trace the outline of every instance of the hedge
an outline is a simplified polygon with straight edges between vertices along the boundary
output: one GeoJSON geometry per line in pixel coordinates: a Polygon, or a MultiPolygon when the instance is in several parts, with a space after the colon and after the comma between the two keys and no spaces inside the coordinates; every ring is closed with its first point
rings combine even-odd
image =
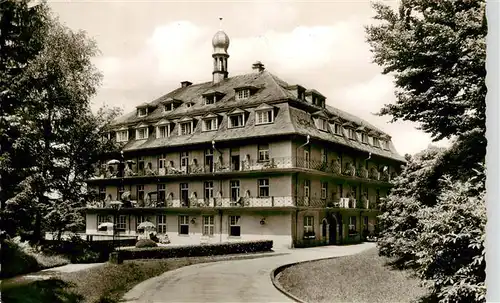
{"type": "Polygon", "coordinates": [[[234,243],[206,244],[202,245],[182,246],[143,248],[132,248],[118,251],[118,252],[123,260],[141,259],[157,259],[170,258],[204,256],[246,253],[272,251],[273,240],[262,240],[260,241],[234,242],[234,243]]]}

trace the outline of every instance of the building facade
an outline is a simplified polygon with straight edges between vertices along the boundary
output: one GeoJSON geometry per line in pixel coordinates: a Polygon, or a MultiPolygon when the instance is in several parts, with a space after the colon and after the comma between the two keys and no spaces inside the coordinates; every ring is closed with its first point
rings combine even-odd
{"type": "Polygon", "coordinates": [[[396,177],[404,160],[396,151],[389,136],[366,121],[327,105],[325,96],[313,89],[307,89],[300,85],[290,85],[267,71],[261,62],[253,64],[251,73],[232,77],[228,76],[229,37],[220,30],[212,39],[214,68],[212,81],[199,84],[183,81],[179,88],[151,102],[139,105],[136,110],[117,119],[108,136],[123,146],[121,156],[104,160],[96,166],[96,176],[87,182],[89,187],[99,193],[97,201],[89,202],[86,209],[86,234],[99,234],[98,227],[101,223],[114,221],[121,235],[135,235],[139,224],[145,221],[154,223],[159,234],[167,234],[173,244],[213,243],[267,239],[274,240],[274,247],[286,247],[359,242],[362,236],[374,232],[376,226],[377,204],[390,190],[390,180],[396,177]],[[115,200],[124,202],[117,216],[111,205],[115,200]]]}

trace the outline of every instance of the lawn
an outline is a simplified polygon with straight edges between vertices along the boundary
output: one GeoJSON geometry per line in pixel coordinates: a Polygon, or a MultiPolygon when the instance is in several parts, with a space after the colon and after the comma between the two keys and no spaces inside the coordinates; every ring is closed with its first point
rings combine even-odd
{"type": "Polygon", "coordinates": [[[304,263],[289,267],[279,274],[278,280],[285,289],[297,297],[307,302],[313,303],[320,302],[360,302],[364,303],[393,302],[414,302],[426,294],[426,290],[419,286],[419,280],[412,277],[409,272],[391,269],[387,263],[389,259],[378,256],[377,249],[374,248],[360,254],[349,256],[304,263]]]}
{"type": "Polygon", "coordinates": [[[144,280],[157,276],[167,271],[194,264],[228,260],[270,257],[280,255],[271,253],[260,253],[256,254],[223,255],[217,256],[165,259],[124,261],[121,265],[106,263],[105,265],[77,272],[57,274],[56,279],[2,286],[2,302],[14,302],[18,303],[45,302],[55,303],[64,302],[75,302],[104,303],[119,302],[125,293],[144,280]]]}

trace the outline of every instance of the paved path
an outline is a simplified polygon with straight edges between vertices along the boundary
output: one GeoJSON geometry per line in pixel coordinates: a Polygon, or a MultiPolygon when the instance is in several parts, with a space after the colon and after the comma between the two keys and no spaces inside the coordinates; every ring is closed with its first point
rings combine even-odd
{"type": "Polygon", "coordinates": [[[356,254],[368,249],[375,247],[375,243],[364,243],[359,245],[341,246],[331,246],[289,250],[280,252],[285,252],[289,254],[255,259],[225,261],[193,265],[165,273],[159,276],[145,281],[137,285],[124,296],[124,302],[153,302],[157,303],[170,302],[294,302],[273,287],[270,277],[270,272],[276,267],[291,263],[330,257],[356,254]]]}

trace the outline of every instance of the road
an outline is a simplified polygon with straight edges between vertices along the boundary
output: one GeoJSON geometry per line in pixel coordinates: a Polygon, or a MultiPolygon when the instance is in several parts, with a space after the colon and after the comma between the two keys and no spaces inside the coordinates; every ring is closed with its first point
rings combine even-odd
{"type": "Polygon", "coordinates": [[[374,243],[364,243],[359,245],[339,246],[330,246],[279,251],[277,253],[285,252],[288,254],[254,259],[225,261],[193,265],[165,273],[159,276],[145,281],[137,285],[124,296],[124,302],[153,302],[157,303],[170,302],[294,302],[276,289],[271,282],[270,273],[274,268],[291,263],[323,258],[356,254],[376,246],[374,243]]]}

